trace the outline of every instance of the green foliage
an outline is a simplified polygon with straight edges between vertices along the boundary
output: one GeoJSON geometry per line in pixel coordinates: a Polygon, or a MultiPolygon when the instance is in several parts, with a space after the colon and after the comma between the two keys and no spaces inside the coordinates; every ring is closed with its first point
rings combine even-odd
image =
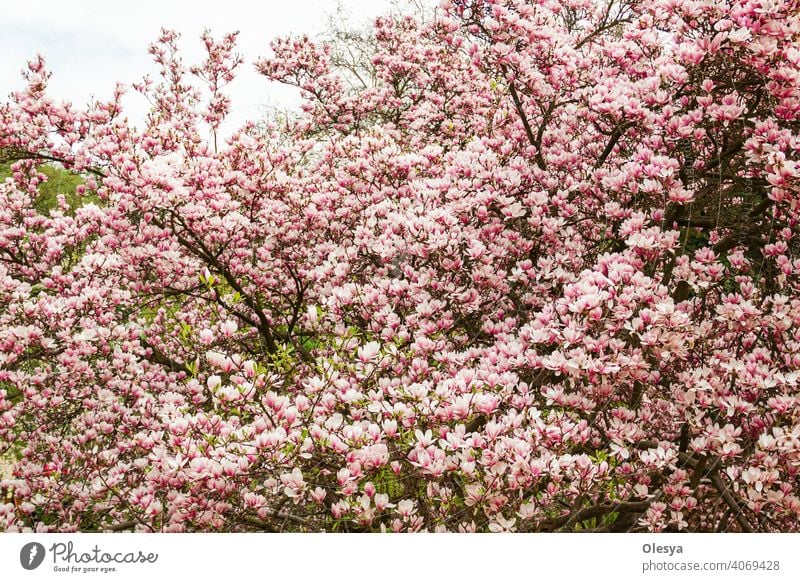
{"type": "Polygon", "coordinates": [[[373,479],[376,490],[380,493],[385,493],[394,499],[401,497],[405,493],[405,488],[403,484],[390,468],[384,467],[377,471],[373,479]]]}
{"type": "MultiPolygon", "coordinates": [[[[38,172],[45,175],[47,180],[38,187],[39,194],[33,205],[35,210],[40,214],[47,215],[53,210],[58,208],[57,198],[59,194],[64,195],[70,210],[73,211],[87,202],[98,202],[99,198],[93,192],[82,195],[77,194],[77,187],[83,184],[84,180],[80,175],[62,168],[54,164],[43,164],[35,168],[38,172]]],[[[0,182],[12,176],[11,163],[2,163],[0,167],[0,182]]]]}

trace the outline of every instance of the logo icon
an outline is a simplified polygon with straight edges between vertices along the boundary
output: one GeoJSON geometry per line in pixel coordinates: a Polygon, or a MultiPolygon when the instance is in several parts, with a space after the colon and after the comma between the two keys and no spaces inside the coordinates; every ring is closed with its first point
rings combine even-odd
{"type": "Polygon", "coordinates": [[[41,565],[45,557],[45,549],[42,544],[35,542],[30,542],[23,546],[20,552],[20,562],[23,568],[27,570],[33,570],[41,565]]]}

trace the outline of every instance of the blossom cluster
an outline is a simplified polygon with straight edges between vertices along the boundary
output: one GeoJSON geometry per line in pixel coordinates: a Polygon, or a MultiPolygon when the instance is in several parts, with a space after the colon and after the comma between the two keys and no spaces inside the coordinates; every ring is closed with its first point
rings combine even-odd
{"type": "Polygon", "coordinates": [[[44,58],[29,62],[23,86],[0,105],[0,157],[11,173],[0,186],[0,452],[13,459],[13,474],[1,482],[0,529],[8,531],[797,531],[800,512],[800,157],[800,11],[795,0],[446,0],[426,17],[382,17],[373,24],[370,59],[345,71],[332,44],[303,37],[277,39],[256,66],[268,79],[298,87],[305,100],[300,116],[244,125],[224,140],[217,136],[231,106],[224,90],[244,60],[235,53],[235,35],[203,37],[208,58],[195,66],[183,65],[175,32],[164,31],[149,50],[162,73],[135,86],[153,104],[145,122],[136,126],[122,112],[123,87],[81,110],[49,96],[44,58]],[[43,163],[83,177],[73,202],[62,196],[48,212],[38,209],[43,163]]]}

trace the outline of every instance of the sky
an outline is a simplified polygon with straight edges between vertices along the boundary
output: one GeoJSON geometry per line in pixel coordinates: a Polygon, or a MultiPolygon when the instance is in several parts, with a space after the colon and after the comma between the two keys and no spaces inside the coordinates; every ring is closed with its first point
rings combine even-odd
{"type": "MultiPolygon", "coordinates": [[[[146,50],[162,27],[180,31],[184,62],[190,64],[201,60],[203,52],[199,36],[206,27],[216,36],[236,30],[240,31],[238,51],[246,58],[228,92],[233,101],[231,115],[226,124],[228,131],[246,120],[263,117],[265,107],[292,107],[298,104],[298,92],[269,81],[254,70],[253,61],[267,53],[270,39],[289,34],[318,34],[324,31],[328,19],[340,6],[353,26],[364,26],[389,9],[390,0],[194,0],[190,2],[185,0],[24,0],[16,2],[4,2],[0,26],[0,101],[10,92],[23,86],[20,73],[28,60],[37,54],[43,55],[52,74],[49,92],[54,97],[71,101],[76,106],[84,105],[93,98],[109,99],[118,80],[128,86],[157,70],[146,50]]],[[[141,118],[146,110],[146,101],[131,90],[124,103],[131,119],[141,118]]]]}

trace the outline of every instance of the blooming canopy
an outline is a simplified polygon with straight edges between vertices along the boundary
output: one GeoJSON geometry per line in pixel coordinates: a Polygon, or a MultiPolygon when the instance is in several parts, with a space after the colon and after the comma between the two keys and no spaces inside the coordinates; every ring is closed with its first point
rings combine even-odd
{"type": "Polygon", "coordinates": [[[367,58],[347,66],[337,45],[302,37],[277,39],[256,66],[267,78],[299,87],[306,101],[298,118],[247,124],[222,141],[217,133],[231,106],[224,90],[244,60],[235,53],[235,34],[203,37],[208,59],[194,67],[182,64],[175,33],[166,30],[149,49],[162,74],[135,86],[153,104],[144,125],[125,119],[119,86],[110,100],[79,109],[50,97],[43,58],[28,63],[25,86],[0,105],[0,156],[9,169],[0,189],[0,449],[14,461],[0,508],[0,527],[8,531],[136,530],[141,531],[797,531],[800,460],[800,249],[799,244],[800,6],[796,0],[448,0],[425,17],[394,16],[375,21],[367,58]],[[40,190],[54,167],[82,178],[74,194],[42,210],[40,190]]]}

